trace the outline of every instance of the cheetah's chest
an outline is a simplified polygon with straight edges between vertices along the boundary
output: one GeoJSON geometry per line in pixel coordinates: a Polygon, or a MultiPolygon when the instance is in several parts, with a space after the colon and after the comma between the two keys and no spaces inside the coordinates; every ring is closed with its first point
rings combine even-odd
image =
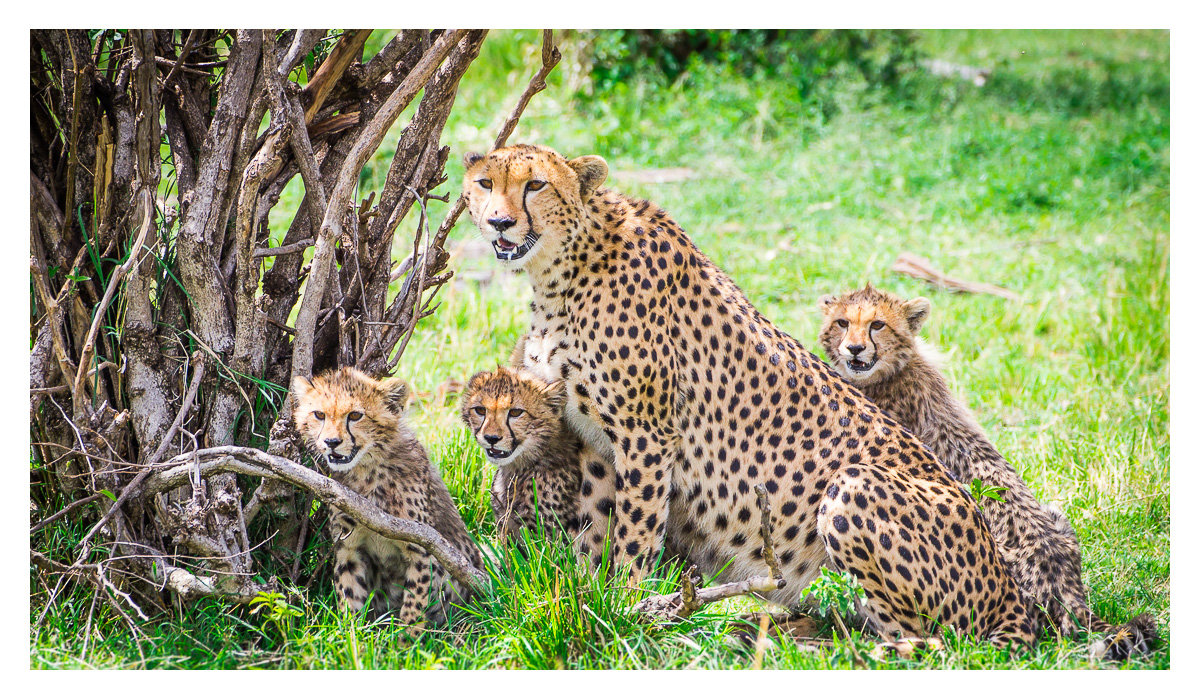
{"type": "Polygon", "coordinates": [[[579,370],[585,363],[578,343],[564,315],[540,314],[535,311],[524,347],[524,367],[545,381],[566,380],[568,387],[568,399],[564,414],[570,428],[611,463],[613,459],[613,446],[597,417],[597,406],[588,396],[586,389],[578,391],[575,384],[582,381],[579,370]]]}

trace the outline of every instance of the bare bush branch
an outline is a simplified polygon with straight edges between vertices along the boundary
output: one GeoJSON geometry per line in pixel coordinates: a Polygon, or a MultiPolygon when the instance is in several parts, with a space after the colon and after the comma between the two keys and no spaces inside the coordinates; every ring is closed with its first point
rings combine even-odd
{"type": "Polygon", "coordinates": [[[165,469],[152,475],[147,481],[144,489],[147,496],[189,483],[194,472],[198,471],[202,477],[213,473],[230,472],[281,480],[312,492],[321,501],[339,509],[367,528],[390,539],[417,544],[426,549],[462,584],[474,590],[482,590],[487,584],[487,577],[472,565],[464,553],[460,552],[432,527],[412,521],[397,518],[385,512],[363,497],[333,480],[294,462],[252,448],[228,446],[205,449],[183,454],[165,465],[165,469]]]}
{"type": "MultiPolygon", "coordinates": [[[[449,149],[440,142],[463,76],[480,52],[485,30],[405,30],[364,62],[368,31],[179,29],[99,30],[31,31],[30,274],[33,302],[30,318],[31,513],[31,561],[48,581],[38,624],[71,581],[93,585],[92,603],[109,601],[132,630],[144,610],[174,611],[171,600],[213,595],[244,601],[275,586],[261,576],[300,576],[310,562],[305,539],[326,537],[304,501],[337,502],[384,535],[426,546],[465,584],[476,587],[485,580],[432,529],[385,517],[320,475],[299,466],[300,440],[290,419],[290,377],[345,363],[375,373],[391,368],[404,351],[416,323],[436,310],[438,292],[450,278],[443,243],[462,206],[432,236],[428,202],[444,182],[449,149]],[[363,168],[407,106],[418,106],[404,130],[379,192],[356,193],[363,168]],[[400,295],[389,290],[397,230],[414,204],[423,210],[408,266],[400,295]],[[306,196],[281,239],[270,231],[282,193],[298,174],[306,196]],[[68,545],[53,535],[67,518],[85,534],[68,545]],[[211,445],[265,443],[268,451],[217,453],[211,445]],[[184,448],[195,461],[161,466],[184,448]],[[309,75],[292,70],[311,59],[318,68],[309,75]]],[[[502,144],[559,56],[546,32],[540,68],[500,131],[502,144]]]]}

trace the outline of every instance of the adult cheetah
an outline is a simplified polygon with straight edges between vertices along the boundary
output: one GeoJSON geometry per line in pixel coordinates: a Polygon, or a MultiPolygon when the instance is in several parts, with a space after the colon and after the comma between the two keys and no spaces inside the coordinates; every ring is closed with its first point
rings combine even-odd
{"type": "Polygon", "coordinates": [[[819,339],[835,369],[887,413],[912,431],[959,481],[968,483],[975,479],[1005,489],[1002,500],[983,499],[980,509],[1002,557],[1033,613],[1036,627],[1048,622],[1064,632],[1079,629],[1106,634],[1103,649],[1111,660],[1145,652],[1156,635],[1152,618],[1137,616],[1128,624],[1117,628],[1096,616],[1087,604],[1078,539],[1065,515],[1051,506],[1038,502],[1028,485],[991,443],[968,408],[954,396],[929,351],[917,335],[930,312],[930,302],[923,298],[907,300],[869,286],[840,296],[824,296],[818,301],[823,318],[819,339]]]}
{"type": "Polygon", "coordinates": [[[705,572],[725,581],[765,572],[752,487],[762,482],[775,502],[776,549],[789,585],[769,597],[783,604],[799,604],[801,590],[826,563],[856,575],[867,594],[862,614],[883,636],[925,636],[943,624],[1005,644],[1033,640],[1028,614],[973,501],[918,440],[757,311],[728,276],[706,257],[666,212],[655,205],[599,187],[607,177],[607,163],[595,155],[568,160],[544,146],[519,145],[465,158],[464,188],[472,218],[503,264],[526,271],[534,294],[524,365],[550,381],[561,378],[568,384],[567,418],[580,436],[602,454],[615,471],[614,557],[640,577],[652,566],[668,532],[674,545],[705,572]]]}

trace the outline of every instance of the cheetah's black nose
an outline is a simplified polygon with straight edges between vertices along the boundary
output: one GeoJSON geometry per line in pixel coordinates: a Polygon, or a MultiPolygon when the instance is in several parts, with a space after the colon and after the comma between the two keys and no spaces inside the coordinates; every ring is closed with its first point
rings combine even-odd
{"type": "Polygon", "coordinates": [[[850,345],[845,348],[851,353],[852,356],[857,356],[865,349],[865,345],[850,345]]]}
{"type": "Polygon", "coordinates": [[[493,435],[484,435],[484,440],[490,445],[495,445],[501,440],[501,436],[493,435]]]}
{"type": "Polygon", "coordinates": [[[337,447],[344,441],[338,438],[329,438],[324,440],[325,443],[331,450],[337,447]]]}
{"type": "Polygon", "coordinates": [[[499,232],[502,233],[511,227],[516,223],[515,219],[508,217],[498,217],[496,218],[488,219],[488,223],[499,232]]]}

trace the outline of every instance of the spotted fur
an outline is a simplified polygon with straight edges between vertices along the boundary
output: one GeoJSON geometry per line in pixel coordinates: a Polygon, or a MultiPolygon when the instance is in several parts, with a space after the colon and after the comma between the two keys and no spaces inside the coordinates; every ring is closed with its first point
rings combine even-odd
{"type": "Polygon", "coordinates": [[[641,575],[650,568],[667,536],[700,570],[726,581],[766,573],[752,487],[761,482],[772,498],[776,549],[788,585],[769,597],[784,604],[799,604],[801,590],[826,564],[855,574],[866,589],[865,616],[883,636],[918,637],[944,624],[1003,643],[1031,641],[1029,616],[972,499],[913,436],[758,312],[724,272],[703,254],[674,220],[656,205],[601,188],[608,167],[595,155],[568,161],[548,148],[522,145],[468,157],[463,189],[474,221],[504,264],[525,270],[534,292],[523,366],[550,381],[564,379],[568,390],[567,421],[599,455],[596,478],[614,483],[613,557],[641,575]],[[535,241],[520,256],[511,253],[517,241],[535,241]]]}
{"type": "Polygon", "coordinates": [[[824,317],[819,339],[836,370],[903,425],[909,428],[942,462],[955,477],[966,484],[975,479],[1003,489],[1001,501],[985,497],[980,505],[985,523],[995,539],[1001,557],[1035,615],[1035,624],[1050,624],[1065,632],[1079,629],[1106,633],[1110,642],[1104,649],[1109,658],[1124,658],[1133,653],[1145,653],[1155,634],[1149,617],[1138,617],[1127,628],[1117,629],[1094,614],[1088,605],[1082,578],[1079,543],[1069,521],[1058,509],[1038,501],[1029,487],[989,440],[968,408],[956,398],[917,334],[930,312],[930,303],[924,298],[906,300],[869,286],[839,297],[825,296],[818,302],[824,317]]]}
{"type": "MultiPolygon", "coordinates": [[[[477,567],[483,566],[479,551],[469,535],[447,489],[412,430],[401,417],[411,394],[408,384],[399,378],[376,380],[352,368],[343,368],[309,379],[298,376],[293,379],[296,425],[313,453],[328,467],[333,478],[394,516],[432,526],[477,567]]],[[[445,620],[447,605],[462,601],[466,592],[449,576],[440,563],[421,546],[389,540],[357,524],[352,518],[333,508],[333,524],[336,586],[343,606],[360,611],[370,599],[370,612],[374,617],[391,610],[399,621],[419,629],[427,618],[437,624],[445,620]]]]}

